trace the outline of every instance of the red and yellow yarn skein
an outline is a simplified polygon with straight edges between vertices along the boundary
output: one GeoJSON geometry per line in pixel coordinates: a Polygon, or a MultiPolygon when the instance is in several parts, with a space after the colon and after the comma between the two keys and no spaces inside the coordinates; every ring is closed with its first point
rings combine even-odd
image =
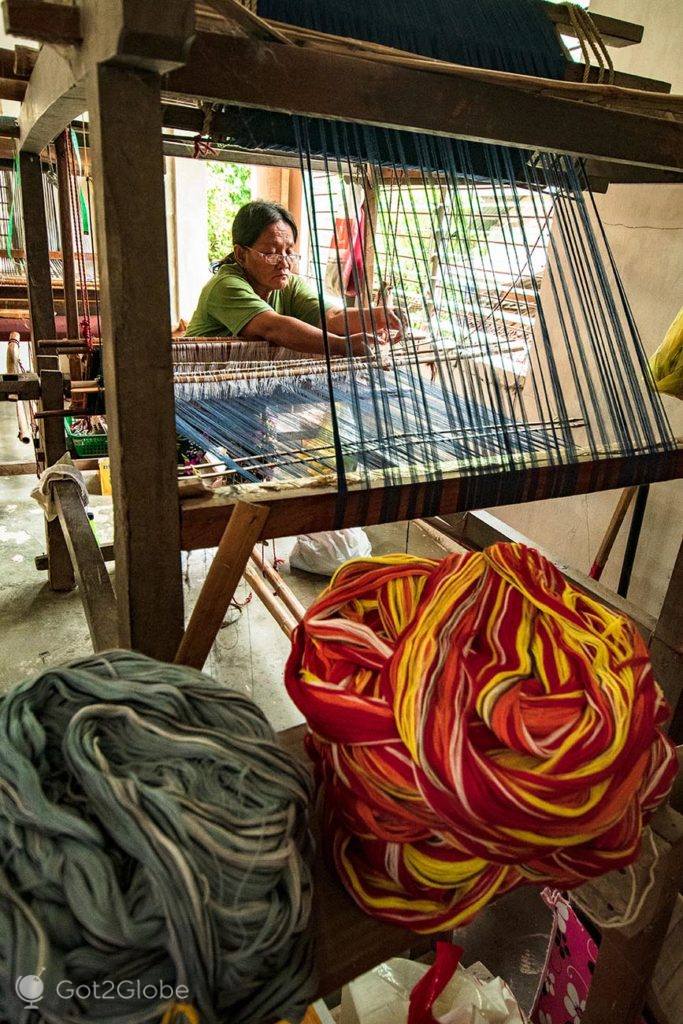
{"type": "Polygon", "coordinates": [[[676,770],[675,748],[660,730],[669,710],[653,675],[644,643],[632,623],[576,589],[538,552],[519,544],[499,544],[481,553],[451,555],[440,562],[403,555],[351,560],[340,569],[295,632],[286,671],[287,691],[309,722],[308,748],[325,791],[326,834],[340,878],[357,903],[370,914],[426,932],[455,927],[472,918],[489,900],[521,884],[552,882],[565,888],[632,862],[638,852],[643,824],[670,790],[676,770]]]}

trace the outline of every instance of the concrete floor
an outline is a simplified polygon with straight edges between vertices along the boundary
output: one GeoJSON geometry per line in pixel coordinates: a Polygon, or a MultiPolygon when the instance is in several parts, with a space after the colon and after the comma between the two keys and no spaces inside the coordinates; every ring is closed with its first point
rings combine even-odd
{"type": "MultiPolygon", "coordinates": [[[[33,476],[0,477],[0,691],[46,666],[58,664],[91,651],[88,631],[78,591],[62,594],[49,591],[46,574],[36,571],[33,558],[45,551],[43,511],[29,495],[36,482],[33,476]]],[[[242,582],[235,597],[242,607],[231,609],[207,662],[206,671],[215,678],[246,693],[262,707],[275,729],[286,728],[303,720],[284,692],[283,670],[290,643],[257,599],[249,599],[249,588],[242,582]]],[[[368,529],[375,554],[406,550],[410,532],[412,551],[438,556],[442,552],[418,530],[404,524],[368,529]]],[[[295,538],[275,541],[275,553],[286,560],[280,571],[306,606],[327,583],[326,579],[290,569],[287,559],[295,538]]],[[[183,566],[186,614],[190,613],[213,556],[212,550],[183,553],[183,566]]],[[[0,461],[28,460],[32,451],[14,438],[14,409],[7,403],[0,403],[0,461]]],[[[89,509],[94,515],[94,529],[101,544],[113,539],[111,500],[92,494],[89,509]]],[[[270,560],[273,556],[272,541],[265,553],[270,560]]]]}
{"type": "MultiPolygon", "coordinates": [[[[92,650],[78,591],[60,595],[49,590],[45,573],[36,571],[33,558],[45,551],[43,513],[29,494],[36,480],[30,476],[0,477],[0,692],[41,669],[87,654],[92,650]]],[[[242,608],[231,609],[207,662],[206,671],[216,679],[247,694],[260,705],[276,731],[297,724],[303,719],[284,690],[283,670],[290,643],[255,597],[246,603],[250,591],[242,582],[236,596],[242,608]]],[[[464,964],[480,960],[493,972],[507,979],[523,1007],[529,1009],[544,960],[550,917],[536,892],[525,888],[503,898],[455,937],[465,949],[464,964]]],[[[444,552],[417,527],[398,524],[367,529],[375,554],[404,550],[439,558],[444,552]]],[[[28,460],[31,451],[15,439],[14,409],[8,403],[0,403],[0,461],[28,460]]],[[[214,552],[198,551],[183,555],[186,613],[190,612],[214,552]]],[[[292,569],[286,561],[280,571],[305,605],[309,605],[327,581],[292,569]]],[[[111,499],[91,496],[95,528],[100,544],[112,539],[111,499]]],[[[276,556],[286,559],[294,542],[291,538],[276,542],[276,556]]]]}

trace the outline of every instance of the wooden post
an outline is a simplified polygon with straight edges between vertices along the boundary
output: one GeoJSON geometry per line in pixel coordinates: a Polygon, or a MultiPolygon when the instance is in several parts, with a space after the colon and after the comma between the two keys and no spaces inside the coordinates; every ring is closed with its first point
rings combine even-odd
{"type": "Polygon", "coordinates": [[[243,574],[246,581],[286,636],[290,638],[297,625],[297,620],[291,613],[279,596],[272,590],[255,569],[248,564],[243,574]]]}
{"type": "MultiPolygon", "coordinates": [[[[598,958],[582,1018],[582,1024],[636,1024],[640,1021],[648,987],[665,938],[683,876],[683,818],[665,806],[651,824],[658,845],[658,858],[652,869],[652,884],[635,922],[628,926],[603,928],[598,958]]],[[[608,874],[603,881],[608,884],[613,876],[608,874]]],[[[616,875],[616,880],[621,881],[622,876],[616,875]]]]}
{"type": "Polygon", "coordinates": [[[77,579],[86,618],[95,652],[118,647],[117,620],[115,598],[110,578],[101,552],[81,500],[77,485],[72,480],[62,480],[54,483],[54,497],[65,538],[77,579]]]}
{"type": "Polygon", "coordinates": [[[38,339],[55,338],[55,323],[49,257],[49,246],[45,210],[42,169],[39,154],[21,151],[20,160],[21,195],[26,254],[28,296],[31,321],[33,368],[38,373],[39,366],[35,343],[38,339]]]}
{"type": "Polygon", "coordinates": [[[638,490],[638,487],[628,487],[621,492],[618,502],[588,575],[594,579],[599,580],[608,559],[617,536],[630,505],[638,490]]]}
{"type": "Polygon", "coordinates": [[[119,66],[99,65],[87,80],[101,295],[102,341],[115,526],[116,586],[120,644],[164,660],[172,659],[183,632],[183,610],[169,293],[161,128],[160,77],[154,73],[119,66]]]}
{"type": "Polygon", "coordinates": [[[250,559],[253,547],[259,538],[269,512],[268,506],[239,502],[235,506],[224,532],[176,655],[174,662],[202,669],[239,582],[250,559]]]}
{"type": "MultiPolygon", "coordinates": [[[[22,152],[20,157],[21,197],[26,253],[28,296],[31,321],[31,345],[33,368],[41,377],[41,398],[38,403],[39,410],[61,408],[63,404],[63,376],[56,370],[57,360],[52,357],[38,357],[36,340],[55,337],[55,325],[49,256],[49,247],[45,209],[41,163],[38,154],[22,152]]],[[[46,522],[46,540],[49,565],[48,578],[51,589],[58,591],[72,590],[75,584],[73,569],[59,521],[46,522]]],[[[50,466],[66,451],[63,420],[40,420],[39,436],[44,466],[50,466]]]]}
{"type": "Polygon", "coordinates": [[[683,687],[683,541],[679,549],[662,607],[650,644],[650,655],[656,678],[672,708],[673,716],[669,730],[671,738],[678,744],[683,743],[683,700],[681,694],[683,687]]]}
{"type": "MultiPolygon", "coordinates": [[[[55,141],[55,147],[57,162],[57,171],[60,231],[63,268],[63,281],[67,334],[67,338],[78,338],[78,310],[76,280],[74,258],[74,247],[70,181],[68,129],[59,135],[55,141]]],[[[73,358],[78,363],[78,356],[73,358]]]]}

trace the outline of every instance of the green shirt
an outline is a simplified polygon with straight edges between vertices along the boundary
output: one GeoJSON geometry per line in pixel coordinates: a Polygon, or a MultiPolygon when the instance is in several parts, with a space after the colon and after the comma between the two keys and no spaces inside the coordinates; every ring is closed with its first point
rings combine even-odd
{"type": "Polygon", "coordinates": [[[187,328],[186,337],[237,336],[253,318],[263,312],[273,310],[278,314],[293,317],[318,328],[321,324],[320,307],[318,296],[302,277],[292,275],[285,288],[271,292],[265,300],[259,297],[247,280],[241,267],[235,264],[226,264],[220,268],[201,291],[197,307],[187,328]]]}

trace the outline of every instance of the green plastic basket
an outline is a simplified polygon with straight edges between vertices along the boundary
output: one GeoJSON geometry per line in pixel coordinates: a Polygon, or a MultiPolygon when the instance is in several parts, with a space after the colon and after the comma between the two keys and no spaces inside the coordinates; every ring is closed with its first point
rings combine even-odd
{"type": "Polygon", "coordinates": [[[107,434],[95,434],[85,435],[72,432],[71,426],[73,417],[65,417],[65,430],[68,446],[76,456],[82,458],[106,456],[108,453],[108,438],[107,434]]]}

